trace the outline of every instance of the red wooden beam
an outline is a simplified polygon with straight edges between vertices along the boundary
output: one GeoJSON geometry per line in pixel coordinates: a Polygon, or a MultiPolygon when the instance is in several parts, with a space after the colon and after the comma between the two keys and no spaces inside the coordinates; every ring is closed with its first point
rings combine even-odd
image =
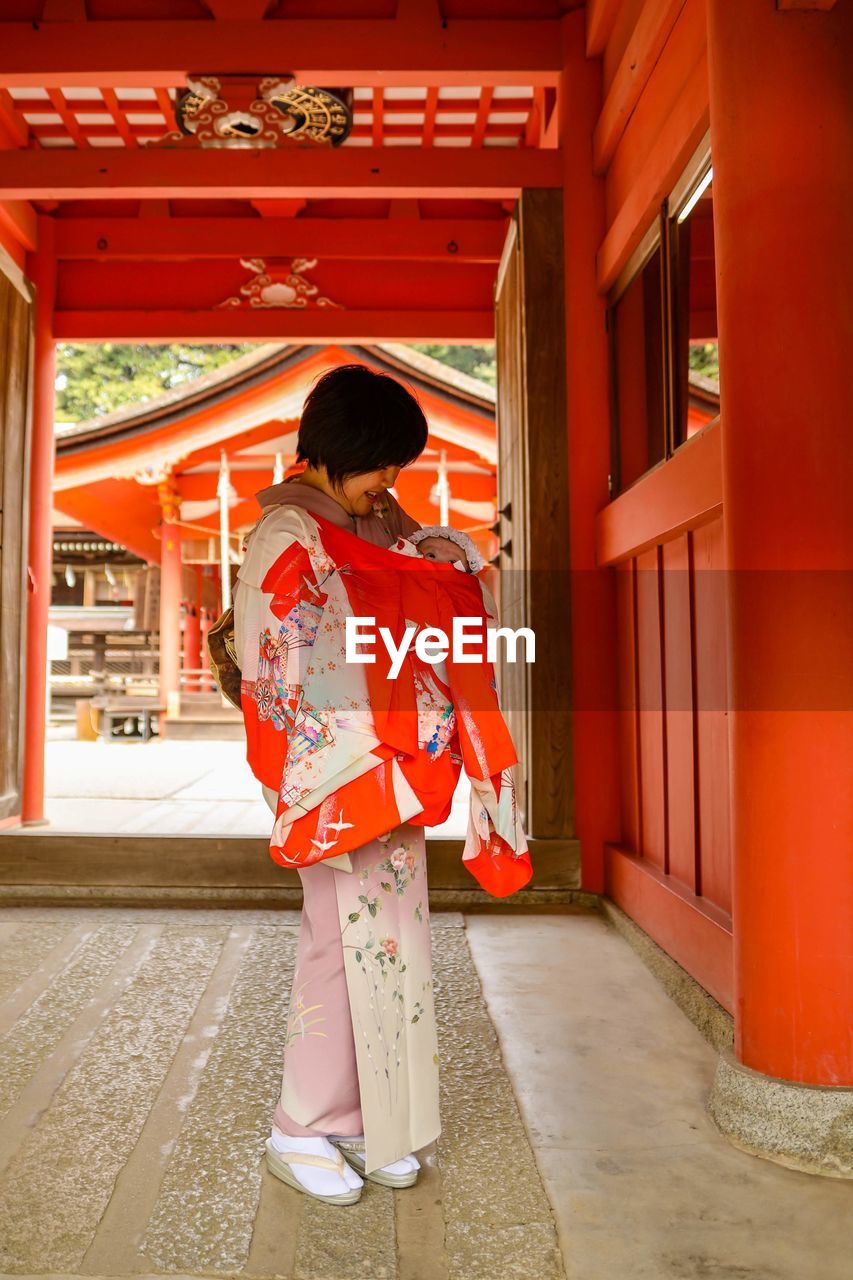
{"type": "Polygon", "coordinates": [[[292,309],[233,309],[202,311],[56,311],[52,330],[58,341],[130,341],[163,342],[196,339],[210,342],[293,341],[307,344],[394,341],[450,341],[459,343],[491,341],[494,337],[493,311],[352,311],[333,309],[300,310],[292,309]]]}
{"type": "Polygon", "coordinates": [[[49,88],[48,93],[50,101],[55,113],[59,115],[65,128],[77,147],[83,147],[87,145],[80,126],[73,111],[69,109],[61,89],[57,88],[49,88]]]}
{"type": "MultiPolygon", "coordinates": [[[[472,139],[472,147],[477,148],[481,147],[487,130],[488,120],[492,105],[493,93],[493,87],[485,86],[481,90],[472,139]]],[[[444,102],[442,102],[442,110],[446,109],[444,102]]]]}
{"type": "Polygon", "coordinates": [[[587,0],[586,21],[586,51],[588,56],[600,55],[604,50],[613,28],[622,0],[587,0]]]}
{"type": "Polygon", "coordinates": [[[242,257],[284,258],[294,256],[334,260],[437,261],[457,263],[499,263],[508,220],[504,219],[425,220],[414,218],[354,218],[328,219],[273,217],[151,218],[74,218],[56,220],[57,256],[62,259],[138,260],[221,259],[233,261],[242,257]]]}
{"type": "Polygon", "coordinates": [[[436,128],[436,114],[438,103],[439,86],[433,85],[428,87],[425,105],[423,136],[423,148],[432,147],[436,128]]]}
{"type": "Polygon", "coordinates": [[[140,127],[130,125],[113,89],[105,87],[103,91],[104,102],[115,123],[116,130],[123,140],[125,145],[132,148],[138,146],[136,130],[140,127]]]}
{"type": "MultiPolygon", "coordinates": [[[[627,188],[625,197],[610,224],[597,256],[597,274],[599,289],[604,292],[611,287],[656,216],[662,200],[685,167],[707,131],[709,122],[708,71],[707,59],[703,55],[687,75],[676,109],[670,114],[657,134],[649,139],[642,166],[635,179],[627,188]]],[[[608,186],[615,170],[615,165],[609,171],[608,186]]],[[[610,203],[618,203],[614,197],[610,203]]]]}
{"type": "Polygon", "coordinates": [[[16,243],[28,251],[36,251],[38,242],[37,216],[31,205],[24,201],[0,201],[0,233],[4,232],[16,243]]]}
{"type": "Polygon", "coordinates": [[[454,20],[443,27],[437,12],[434,21],[417,24],[417,38],[409,21],[336,19],[216,21],[125,21],[62,23],[0,23],[0,45],[3,49],[0,85],[168,87],[183,83],[187,73],[198,69],[224,73],[291,71],[303,82],[333,87],[350,84],[370,86],[477,85],[556,85],[562,65],[561,26],[556,19],[454,20]]]}
{"type": "Polygon", "coordinates": [[[374,86],[372,100],[372,127],[371,131],[372,143],[373,147],[378,147],[382,146],[383,138],[383,88],[374,86]]]}
{"type": "Polygon", "coordinates": [[[664,464],[653,469],[602,509],[596,520],[596,560],[599,565],[614,565],[657,545],[668,541],[719,516],[723,504],[721,449],[721,434],[718,421],[689,440],[664,464]]]}
{"type": "Polygon", "coordinates": [[[516,197],[523,187],[555,188],[561,186],[561,159],[559,150],[484,150],[356,148],[339,150],[295,147],[277,151],[179,150],[52,151],[41,150],[5,152],[0,170],[0,199],[65,199],[206,198],[231,199],[352,198],[389,198],[416,193],[422,198],[462,198],[500,199],[516,197]]]}
{"type": "Polygon", "coordinates": [[[646,860],[616,845],[607,845],[605,849],[606,867],[606,888],[609,896],[726,1009],[733,1010],[733,948],[731,919],[711,902],[690,892],[671,877],[663,874],[646,860]]]}
{"type": "MultiPolygon", "coordinates": [[[[627,123],[658,60],[669,36],[685,5],[686,0],[647,0],[640,13],[627,47],[613,78],[593,135],[593,164],[595,174],[602,174],[610,163],[627,123]]],[[[704,5],[696,9],[700,19],[704,23],[704,5]]]]}
{"type": "MultiPolygon", "coordinates": [[[[142,101],[119,99],[118,106],[123,113],[152,112],[159,110],[165,115],[169,129],[174,127],[174,106],[166,88],[159,87],[154,90],[157,99],[156,103],[150,100],[142,101]]],[[[11,98],[7,90],[0,90],[0,103],[5,102],[8,109],[16,115],[21,115],[25,112],[37,112],[46,110],[44,99],[33,94],[11,98]]],[[[387,109],[397,112],[424,112],[424,97],[414,96],[385,101],[387,109]]],[[[520,112],[529,110],[532,103],[531,95],[522,93],[519,88],[518,96],[499,98],[499,109],[503,112],[520,112]]],[[[95,94],[88,97],[75,98],[70,105],[75,112],[104,112],[104,100],[95,94]]],[[[441,112],[470,112],[472,108],[472,99],[465,97],[444,96],[441,100],[441,112]]],[[[23,136],[20,145],[26,145],[27,126],[22,120],[23,136]]],[[[364,110],[368,105],[366,100],[356,104],[356,110],[364,110]]],[[[153,126],[144,126],[150,130],[153,126]]]]}
{"type": "MultiPolygon", "coordinates": [[[[30,127],[16,109],[15,101],[6,89],[0,89],[0,147],[25,147],[29,144],[30,127]]],[[[44,106],[43,98],[40,103],[43,110],[44,106]]]]}
{"type": "MultiPolygon", "coordinates": [[[[84,142],[93,138],[116,137],[124,136],[117,123],[78,125],[79,136],[84,142]]],[[[124,125],[133,142],[160,138],[166,131],[165,125],[129,124],[125,119],[124,125]]],[[[383,138],[406,138],[418,140],[422,137],[422,126],[418,124],[385,124],[382,129],[383,138]]],[[[32,136],[40,142],[45,139],[64,138],[69,136],[68,130],[60,123],[48,124],[36,124],[31,127],[32,136]]],[[[435,136],[446,138],[468,138],[472,136],[473,124],[440,124],[435,129],[435,136]]],[[[491,123],[488,127],[488,137],[521,138],[525,133],[525,125],[491,123]]],[[[373,129],[372,125],[355,125],[350,136],[354,139],[369,139],[373,142],[373,129]]],[[[524,105],[531,117],[535,115],[535,109],[529,102],[524,105]]],[[[99,110],[106,115],[103,101],[99,110]]]]}

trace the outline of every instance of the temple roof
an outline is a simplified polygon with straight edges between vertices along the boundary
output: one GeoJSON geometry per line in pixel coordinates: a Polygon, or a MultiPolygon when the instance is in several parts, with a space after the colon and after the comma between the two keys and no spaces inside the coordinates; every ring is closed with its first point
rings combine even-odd
{"type": "Polygon", "coordinates": [[[436,523],[439,513],[436,484],[441,467],[449,482],[451,523],[472,532],[488,554],[491,550],[489,527],[495,520],[497,446],[495,427],[495,392],[492,387],[399,343],[366,346],[330,345],[319,347],[267,344],[155,398],[125,406],[115,412],[84,423],[58,424],[54,498],[58,522],[64,517],[115,540],[151,562],[159,560],[160,490],[165,483],[177,492],[187,538],[214,537],[219,528],[218,482],[223,455],[229,468],[229,520],[234,532],[253,524],[259,512],[254,495],[295,459],[297,424],[307,392],[320,372],[343,363],[361,362],[406,382],[418,397],[430,424],[427,446],[421,457],[401,474],[396,488],[403,505],[422,523],[436,523]]]}

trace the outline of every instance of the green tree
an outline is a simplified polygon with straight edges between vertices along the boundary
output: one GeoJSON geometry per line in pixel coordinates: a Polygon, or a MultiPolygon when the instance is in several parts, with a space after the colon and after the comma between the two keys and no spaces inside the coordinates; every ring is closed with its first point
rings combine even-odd
{"type": "Polygon", "coordinates": [[[492,386],[496,386],[496,360],[494,343],[467,345],[435,344],[420,344],[411,344],[414,349],[492,386]]]}
{"type": "Polygon", "coordinates": [[[705,377],[719,382],[719,355],[717,342],[690,344],[688,355],[689,370],[705,377]]]}
{"type": "Polygon", "coordinates": [[[127,404],[156,397],[180,384],[195,379],[251,350],[253,344],[240,344],[209,346],[181,344],[159,345],[105,343],[79,345],[59,344],[57,351],[57,421],[82,421],[107,414],[127,404]]]}

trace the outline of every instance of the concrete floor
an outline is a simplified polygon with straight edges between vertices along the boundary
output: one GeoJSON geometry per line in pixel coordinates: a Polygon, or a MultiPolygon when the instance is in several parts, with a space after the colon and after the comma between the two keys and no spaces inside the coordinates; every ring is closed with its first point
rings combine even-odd
{"type": "Polygon", "coordinates": [[[851,1185],[788,1171],[738,1152],[717,1134],[704,1109],[715,1055],[622,939],[597,915],[563,907],[530,913],[434,914],[433,924],[444,1130],[415,1189],[394,1193],[374,1187],[350,1210],[319,1206],[262,1174],[258,1157],[278,1073],[284,994],[295,945],[296,913],[6,907],[0,918],[0,1276],[237,1275],[267,1280],[670,1280],[848,1280],[853,1245],[851,1185]]]}
{"type": "MultiPolygon", "coordinates": [[[[105,834],[267,836],[271,826],[269,811],[246,762],[244,741],[174,740],[139,742],[76,741],[71,726],[56,726],[50,729],[45,754],[46,786],[45,814],[51,831],[105,834]]],[[[448,822],[428,830],[429,838],[463,838],[467,821],[468,783],[462,778],[448,822]]],[[[43,833],[45,826],[28,830],[43,833]]]]}
{"type": "Polygon", "coordinates": [[[719,1135],[705,1109],[717,1056],[639,960],[626,941],[597,915],[556,909],[551,915],[466,916],[468,939],[504,1057],[555,1213],[569,1280],[849,1280],[853,1272],[853,1187],[850,1183],[796,1173],[738,1151],[719,1135]]]}

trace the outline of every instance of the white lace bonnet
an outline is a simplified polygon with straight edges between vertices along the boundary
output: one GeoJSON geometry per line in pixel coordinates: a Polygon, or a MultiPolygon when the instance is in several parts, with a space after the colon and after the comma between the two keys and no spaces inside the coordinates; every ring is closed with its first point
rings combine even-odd
{"type": "Polygon", "coordinates": [[[478,574],[485,566],[485,561],[472,538],[467,534],[449,526],[426,526],[407,535],[409,541],[415,545],[429,537],[438,537],[448,539],[457,545],[465,554],[471,574],[478,574]]]}

